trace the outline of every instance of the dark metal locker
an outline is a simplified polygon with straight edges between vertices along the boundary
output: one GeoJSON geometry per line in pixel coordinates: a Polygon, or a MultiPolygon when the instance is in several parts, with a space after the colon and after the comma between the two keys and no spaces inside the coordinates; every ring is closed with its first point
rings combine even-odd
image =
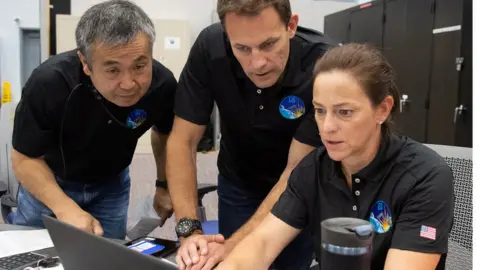
{"type": "Polygon", "coordinates": [[[350,14],[350,21],[349,42],[366,43],[370,44],[380,49],[382,48],[383,34],[383,1],[377,0],[379,1],[373,1],[359,6],[354,10],[350,14]]]}
{"type": "Polygon", "coordinates": [[[349,18],[350,10],[344,10],[339,12],[338,12],[325,16],[324,21],[324,34],[328,36],[336,41],[340,43],[344,43],[348,42],[349,22],[349,18]]]}
{"type": "Polygon", "coordinates": [[[455,145],[455,140],[456,126],[454,122],[458,119],[455,116],[456,109],[459,104],[459,96],[460,74],[461,70],[457,70],[458,65],[461,60],[462,35],[461,28],[462,22],[463,4],[463,0],[436,0],[435,7],[431,72],[430,102],[428,117],[427,134],[427,142],[434,144],[455,145]]]}
{"type": "Polygon", "coordinates": [[[473,120],[472,107],[472,94],[473,90],[472,85],[472,24],[472,0],[464,0],[462,31],[462,44],[461,55],[463,63],[461,65],[459,91],[459,100],[456,109],[457,117],[455,126],[456,130],[455,137],[455,145],[467,147],[472,147],[472,124],[473,120]]]}
{"type": "Polygon", "coordinates": [[[397,113],[396,126],[398,133],[408,136],[420,142],[425,142],[427,118],[427,114],[426,103],[428,99],[429,85],[430,83],[429,78],[431,59],[430,55],[432,40],[433,16],[432,5],[434,0],[387,0],[385,3],[385,22],[384,29],[383,50],[384,54],[394,69],[396,74],[396,84],[400,93],[401,101],[397,106],[399,110],[397,113]]]}

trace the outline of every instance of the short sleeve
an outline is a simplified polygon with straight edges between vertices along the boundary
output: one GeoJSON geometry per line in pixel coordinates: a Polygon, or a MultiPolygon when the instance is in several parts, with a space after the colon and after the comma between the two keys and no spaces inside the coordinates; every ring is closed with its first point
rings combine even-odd
{"type": "Polygon", "coordinates": [[[404,204],[396,222],[394,220],[395,227],[391,247],[392,248],[428,253],[446,253],[448,248],[448,237],[453,224],[454,202],[454,186],[453,173],[447,164],[433,169],[431,173],[424,179],[418,181],[409,194],[404,204]]]}
{"type": "Polygon", "coordinates": [[[160,86],[158,86],[162,89],[159,89],[162,94],[161,96],[162,98],[161,102],[162,106],[158,106],[158,109],[161,110],[159,116],[156,120],[154,124],[154,129],[157,131],[166,135],[169,134],[172,129],[174,118],[174,111],[175,95],[177,86],[177,82],[174,76],[170,72],[170,75],[166,82],[160,86]]]}
{"type": "Polygon", "coordinates": [[[175,114],[179,117],[190,122],[200,125],[206,125],[210,118],[213,107],[213,96],[209,84],[209,79],[216,74],[210,74],[208,63],[208,53],[206,44],[207,40],[208,28],[202,31],[193,45],[189,54],[189,56],[180,76],[175,101],[175,114]]]}
{"type": "Polygon", "coordinates": [[[22,96],[20,101],[15,110],[14,123],[12,141],[12,145],[15,150],[27,156],[34,158],[41,157],[53,143],[55,126],[55,119],[54,117],[56,108],[54,108],[52,103],[48,99],[48,85],[46,80],[53,78],[46,73],[35,70],[26,83],[22,91],[22,96]]]}
{"type": "Polygon", "coordinates": [[[288,181],[286,189],[282,194],[270,212],[284,222],[297,229],[303,229],[309,224],[309,206],[312,205],[315,200],[314,192],[313,192],[315,185],[315,167],[311,163],[314,158],[313,152],[306,156],[292,172],[288,181]]]}
{"type": "Polygon", "coordinates": [[[312,108],[305,116],[305,117],[298,127],[294,136],[294,140],[295,139],[300,142],[317,148],[323,145],[319,133],[318,127],[315,121],[314,115],[314,111],[312,108]]]}

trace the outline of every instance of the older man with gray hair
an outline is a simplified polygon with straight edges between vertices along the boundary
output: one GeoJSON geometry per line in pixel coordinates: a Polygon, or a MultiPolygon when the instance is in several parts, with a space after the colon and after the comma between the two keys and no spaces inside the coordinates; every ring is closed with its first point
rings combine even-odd
{"type": "Polygon", "coordinates": [[[139,138],[152,127],[151,143],[157,166],[156,192],[153,204],[157,212],[164,221],[172,214],[170,198],[165,183],[165,143],[172,126],[174,97],[177,83],[171,71],[152,58],[155,30],[153,24],[145,12],[133,3],[126,1],[108,1],[93,6],[83,14],[76,29],[76,49],[53,56],[35,69],[24,87],[21,100],[16,110],[14,123],[12,164],[20,185],[18,197],[18,209],[14,218],[14,224],[43,227],[42,214],[50,215],[74,226],[98,235],[113,238],[125,238],[130,189],[129,167],[139,138]]]}

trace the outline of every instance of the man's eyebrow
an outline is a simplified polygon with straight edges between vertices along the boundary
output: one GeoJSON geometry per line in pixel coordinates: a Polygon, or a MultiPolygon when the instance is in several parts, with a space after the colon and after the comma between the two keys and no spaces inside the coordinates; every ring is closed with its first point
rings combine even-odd
{"type": "MultiPolygon", "coordinates": [[[[268,38],[262,42],[259,46],[264,46],[265,44],[278,41],[281,38],[279,37],[270,37],[268,38]]],[[[234,46],[250,47],[252,46],[250,46],[238,43],[234,43],[234,46]]]]}
{"type": "Polygon", "coordinates": [[[103,62],[103,66],[109,66],[118,64],[120,62],[113,60],[107,60],[103,62]]]}
{"type": "Polygon", "coordinates": [[[261,43],[261,45],[265,45],[264,44],[278,41],[280,38],[281,37],[269,37],[268,39],[261,43]]]}
{"type": "Polygon", "coordinates": [[[146,60],[149,58],[147,57],[148,56],[142,55],[137,57],[133,60],[136,61],[138,61],[136,62],[146,60]]]}

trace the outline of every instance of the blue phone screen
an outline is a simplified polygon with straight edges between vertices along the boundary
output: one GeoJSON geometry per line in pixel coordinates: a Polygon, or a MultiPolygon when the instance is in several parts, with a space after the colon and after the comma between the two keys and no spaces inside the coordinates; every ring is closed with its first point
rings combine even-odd
{"type": "Polygon", "coordinates": [[[143,240],[141,241],[136,243],[129,246],[129,248],[135,250],[144,254],[150,255],[154,253],[158,252],[164,249],[165,247],[163,246],[149,241],[143,240]]]}

